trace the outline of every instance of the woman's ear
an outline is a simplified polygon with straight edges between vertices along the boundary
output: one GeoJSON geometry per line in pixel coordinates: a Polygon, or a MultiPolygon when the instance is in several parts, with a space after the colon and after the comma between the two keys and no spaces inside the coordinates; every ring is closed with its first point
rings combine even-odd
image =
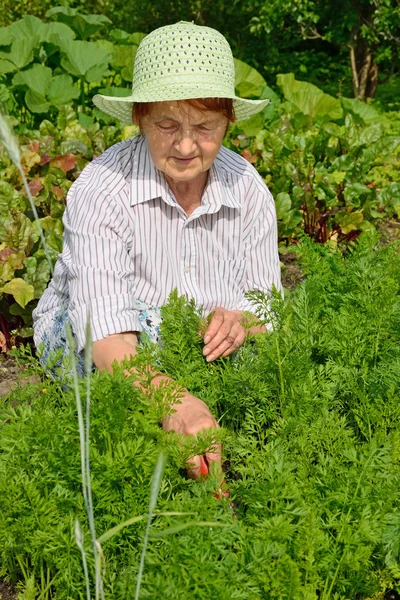
{"type": "Polygon", "coordinates": [[[134,109],[134,105],[132,105],[132,123],[137,126],[138,124],[141,135],[145,135],[144,134],[142,126],[141,120],[140,118],[137,122],[134,109]]]}

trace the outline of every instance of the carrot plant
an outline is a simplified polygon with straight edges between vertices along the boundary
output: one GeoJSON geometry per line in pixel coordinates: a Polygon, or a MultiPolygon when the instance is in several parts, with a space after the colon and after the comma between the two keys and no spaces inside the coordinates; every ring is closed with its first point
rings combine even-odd
{"type": "MultiPolygon", "coordinates": [[[[145,345],[137,359],[138,369],[150,360],[207,403],[219,420],[224,448],[224,467],[230,498],[216,499],[212,480],[191,481],[185,477],[185,460],[210,444],[206,435],[194,440],[164,433],[158,423],[177,393],[172,386],[161,395],[150,387],[143,394],[117,369],[113,376],[96,373],[91,378],[90,458],[94,520],[105,561],[104,588],[105,598],[157,598],[288,599],[379,598],[388,590],[399,590],[399,549],[400,515],[398,505],[400,470],[400,257],[397,245],[377,249],[375,239],[363,236],[343,254],[306,241],[298,248],[306,278],[285,301],[273,296],[272,305],[259,293],[251,295],[261,319],[275,319],[275,332],[250,338],[236,354],[209,364],[203,358],[199,332],[204,325],[193,305],[174,293],[163,309],[162,346],[145,345]],[[144,570],[140,565],[148,512],[151,482],[160,447],[168,455],[148,538],[144,570]],[[136,593],[139,572],[141,577],[140,595],[136,593]]],[[[0,576],[34,583],[42,598],[86,598],[85,582],[80,552],[75,543],[74,522],[80,520],[89,570],[93,573],[94,561],[80,483],[80,453],[74,392],[44,378],[41,383],[12,393],[0,408],[0,576]]],[[[27,370],[38,369],[34,362],[25,360],[27,370]]],[[[81,397],[85,399],[86,381],[81,381],[81,397]]]]}

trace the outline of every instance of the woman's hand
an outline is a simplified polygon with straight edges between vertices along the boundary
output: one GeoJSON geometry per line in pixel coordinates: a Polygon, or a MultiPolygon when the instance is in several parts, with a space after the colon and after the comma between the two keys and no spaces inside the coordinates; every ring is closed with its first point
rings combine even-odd
{"type": "Polygon", "coordinates": [[[219,306],[213,311],[210,323],[204,335],[204,343],[203,354],[208,361],[212,361],[219,357],[226,357],[238,349],[243,343],[246,337],[246,330],[241,321],[242,317],[242,311],[230,311],[219,306]]]}
{"type": "MultiPolygon", "coordinates": [[[[165,431],[175,431],[182,434],[195,436],[203,430],[215,429],[220,427],[204,402],[187,392],[181,400],[180,403],[173,406],[174,412],[161,423],[165,431]]],[[[199,478],[202,474],[202,461],[200,456],[194,456],[188,462],[187,471],[189,476],[193,478],[199,478]]],[[[218,468],[222,473],[221,456],[221,451],[220,446],[216,444],[212,452],[205,452],[205,461],[209,470],[211,463],[215,463],[218,468]]]]}

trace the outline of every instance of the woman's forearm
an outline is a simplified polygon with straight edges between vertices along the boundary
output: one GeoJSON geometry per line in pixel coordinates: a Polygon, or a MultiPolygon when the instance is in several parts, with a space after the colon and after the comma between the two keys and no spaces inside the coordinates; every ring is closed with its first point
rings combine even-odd
{"type": "MultiPolygon", "coordinates": [[[[114,362],[120,363],[131,358],[137,354],[137,337],[135,332],[128,332],[126,333],[114,334],[93,343],[93,361],[96,367],[101,371],[113,372],[113,366],[114,362]]],[[[154,376],[152,380],[152,385],[158,386],[163,381],[172,381],[171,378],[158,372],[158,371],[149,365],[149,372],[154,376]]],[[[134,383],[141,389],[143,388],[138,381],[134,383]]],[[[126,373],[128,375],[135,372],[135,369],[132,369],[130,374],[128,370],[126,373]]]]}

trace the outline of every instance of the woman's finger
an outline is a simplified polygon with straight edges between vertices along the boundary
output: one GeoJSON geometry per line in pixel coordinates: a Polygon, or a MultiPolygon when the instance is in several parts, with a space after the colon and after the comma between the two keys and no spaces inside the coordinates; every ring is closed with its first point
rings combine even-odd
{"type": "Polygon", "coordinates": [[[228,321],[221,326],[219,331],[214,337],[212,341],[205,345],[203,349],[203,355],[207,357],[207,356],[211,354],[224,343],[228,343],[228,346],[234,344],[242,336],[244,340],[246,333],[244,328],[236,319],[234,322],[228,321]]]}
{"type": "Polygon", "coordinates": [[[206,345],[210,343],[218,332],[220,328],[224,322],[225,318],[225,309],[220,308],[216,308],[214,312],[211,315],[211,319],[209,324],[204,335],[204,342],[206,345]]]}
{"type": "Polygon", "coordinates": [[[212,361],[221,356],[225,357],[236,351],[243,343],[245,339],[246,335],[245,331],[240,329],[236,336],[229,336],[222,341],[217,348],[205,354],[207,361],[212,361]]]}
{"type": "Polygon", "coordinates": [[[192,479],[197,479],[201,477],[201,460],[202,456],[196,455],[187,460],[187,464],[186,468],[188,476],[192,479]]]}
{"type": "Polygon", "coordinates": [[[214,446],[211,451],[205,453],[205,458],[208,468],[208,472],[214,475],[222,475],[222,448],[220,444],[214,446]]]}

